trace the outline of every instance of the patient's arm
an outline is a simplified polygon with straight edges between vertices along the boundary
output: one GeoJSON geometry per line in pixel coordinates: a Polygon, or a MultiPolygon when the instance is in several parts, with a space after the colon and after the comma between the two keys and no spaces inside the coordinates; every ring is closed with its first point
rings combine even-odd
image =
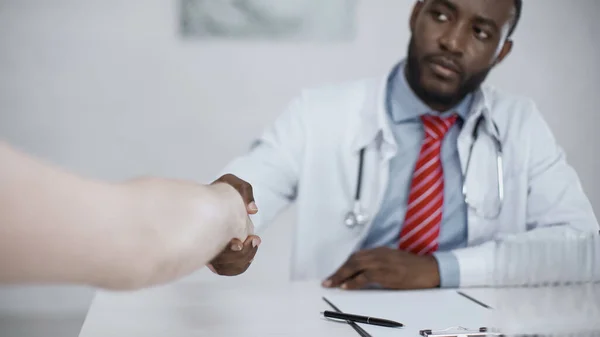
{"type": "Polygon", "coordinates": [[[0,283],[63,283],[82,284],[114,289],[132,289],[167,282],[186,275],[208,263],[234,237],[243,240],[252,230],[243,201],[235,189],[225,184],[206,186],[188,182],[153,178],[134,180],[119,184],[88,180],[32,158],[0,142],[0,283]]]}

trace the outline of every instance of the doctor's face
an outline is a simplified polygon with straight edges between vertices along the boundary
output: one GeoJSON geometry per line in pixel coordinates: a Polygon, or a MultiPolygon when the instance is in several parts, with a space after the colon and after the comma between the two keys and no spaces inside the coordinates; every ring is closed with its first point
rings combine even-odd
{"type": "Polygon", "coordinates": [[[511,42],[506,39],[514,17],[514,0],[425,0],[416,4],[411,17],[410,24],[412,36],[409,46],[406,73],[407,79],[412,88],[419,97],[434,109],[445,110],[456,104],[470,92],[478,88],[485,79],[489,71],[507,55],[511,48],[511,42]]]}

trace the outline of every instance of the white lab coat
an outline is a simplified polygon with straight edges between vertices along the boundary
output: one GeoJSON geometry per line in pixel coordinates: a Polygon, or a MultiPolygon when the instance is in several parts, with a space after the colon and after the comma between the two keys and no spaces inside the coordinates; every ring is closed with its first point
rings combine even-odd
{"type": "MultiPolygon", "coordinates": [[[[362,146],[366,148],[361,202],[372,220],[379,210],[388,181],[389,161],[396,153],[397,145],[386,120],[385,97],[387,76],[305,90],[271,126],[267,128],[250,152],[232,161],[221,173],[231,172],[252,184],[259,212],[252,218],[259,234],[290,202],[297,202],[297,215],[292,256],[292,280],[322,279],[334,272],[359,247],[373,223],[351,229],[342,223],[346,213],[352,208],[358,172],[358,154],[362,146]]],[[[485,123],[481,123],[478,137],[474,144],[471,162],[466,181],[468,196],[474,206],[491,210],[497,199],[496,149],[490,135],[497,133],[491,122],[497,125],[503,146],[505,195],[503,208],[498,220],[480,218],[470,207],[468,213],[468,247],[453,251],[459,262],[461,287],[491,285],[494,258],[493,238],[506,233],[521,233],[532,230],[527,236],[554,227],[598,231],[598,223],[576,173],[567,163],[564,155],[539,111],[530,99],[507,94],[485,85],[476,95],[471,115],[465,123],[458,139],[458,150],[464,174],[473,138],[474,123],[484,113],[485,123]]]]}

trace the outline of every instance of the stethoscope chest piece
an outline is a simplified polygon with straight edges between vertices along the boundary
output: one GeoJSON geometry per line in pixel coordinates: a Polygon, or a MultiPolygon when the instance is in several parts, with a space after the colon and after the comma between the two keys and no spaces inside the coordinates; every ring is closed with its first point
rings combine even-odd
{"type": "Polygon", "coordinates": [[[358,171],[357,184],[355,193],[354,204],[352,210],[347,213],[344,220],[345,225],[349,228],[365,225],[368,221],[368,216],[361,206],[360,199],[362,180],[364,157],[365,152],[365,148],[362,148],[359,153],[359,164],[358,171]]]}
{"type": "Polygon", "coordinates": [[[368,221],[368,216],[361,206],[359,201],[355,201],[354,205],[353,210],[347,213],[344,222],[347,227],[352,228],[357,226],[361,226],[365,225],[368,221]]]}

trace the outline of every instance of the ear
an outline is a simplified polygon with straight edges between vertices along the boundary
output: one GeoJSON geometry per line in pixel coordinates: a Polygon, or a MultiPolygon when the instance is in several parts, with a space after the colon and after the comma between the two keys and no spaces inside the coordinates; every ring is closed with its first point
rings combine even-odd
{"type": "Polygon", "coordinates": [[[502,62],[507,55],[511,52],[513,45],[513,41],[507,38],[503,45],[494,62],[494,66],[497,65],[502,62]]]}
{"type": "Polygon", "coordinates": [[[415,28],[417,19],[422,9],[425,4],[425,0],[418,0],[415,4],[414,6],[410,17],[409,26],[411,34],[414,33],[415,28]]]}

